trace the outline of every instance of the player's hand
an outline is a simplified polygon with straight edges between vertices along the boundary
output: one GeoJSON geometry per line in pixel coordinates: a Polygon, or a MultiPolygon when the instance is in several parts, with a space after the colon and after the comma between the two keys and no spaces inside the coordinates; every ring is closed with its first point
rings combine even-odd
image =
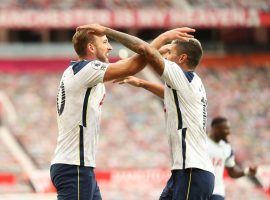
{"type": "Polygon", "coordinates": [[[126,83],[136,87],[140,87],[142,83],[141,84],[141,79],[137,78],[133,76],[129,76],[124,78],[118,79],[116,79],[112,82],[115,83],[122,84],[126,84],[126,83]]]}
{"type": "Polygon", "coordinates": [[[178,39],[182,41],[189,41],[190,38],[194,38],[194,36],[188,33],[193,33],[197,30],[187,27],[180,27],[182,28],[178,28],[167,31],[162,34],[166,39],[168,41],[170,41],[178,39]]]}
{"type": "Polygon", "coordinates": [[[257,168],[259,167],[256,166],[250,166],[249,169],[249,175],[251,176],[255,176],[257,172],[257,168]]]}
{"type": "Polygon", "coordinates": [[[106,29],[107,28],[98,24],[89,24],[87,25],[83,25],[76,28],[76,31],[79,31],[85,29],[90,31],[88,32],[96,35],[101,36],[105,35],[104,33],[106,29]]]}

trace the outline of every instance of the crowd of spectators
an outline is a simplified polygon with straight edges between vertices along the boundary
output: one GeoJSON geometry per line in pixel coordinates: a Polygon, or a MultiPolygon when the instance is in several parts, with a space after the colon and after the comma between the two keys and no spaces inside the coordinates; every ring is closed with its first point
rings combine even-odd
{"type": "Polygon", "coordinates": [[[229,8],[236,9],[241,8],[246,9],[250,9],[269,10],[270,6],[270,1],[268,0],[258,0],[254,1],[250,0],[185,0],[194,8],[229,8]]]}
{"type": "Polygon", "coordinates": [[[249,163],[259,163],[257,164],[269,163],[270,152],[269,154],[270,142],[269,132],[270,128],[270,104],[269,100],[270,96],[270,84],[269,80],[270,76],[270,67],[257,67],[243,66],[236,69],[227,69],[219,70],[218,68],[212,69],[206,69],[202,71],[202,76],[205,81],[206,88],[208,96],[208,110],[209,122],[212,117],[219,115],[226,116],[231,121],[232,131],[231,141],[233,144],[238,160],[245,165],[249,163]]]}
{"type": "Polygon", "coordinates": [[[5,92],[10,98],[16,109],[18,120],[15,125],[10,127],[12,132],[15,134],[19,141],[40,168],[47,167],[49,166],[50,159],[53,153],[54,149],[51,149],[52,145],[56,143],[55,139],[57,132],[55,110],[55,97],[57,89],[59,75],[37,74],[15,74],[11,75],[7,74],[1,74],[1,88],[5,88],[5,92]]]}
{"type": "MultiPolygon", "coordinates": [[[[141,89],[108,83],[105,101],[103,105],[102,122],[102,127],[99,144],[97,160],[98,169],[119,168],[146,168],[157,167],[168,168],[170,164],[169,152],[165,130],[163,107],[162,101],[153,95],[141,89]]],[[[204,81],[208,96],[208,124],[213,117],[221,115],[227,117],[231,121],[232,129],[231,141],[236,153],[237,160],[245,166],[251,163],[260,164],[269,164],[270,152],[270,139],[269,135],[270,127],[270,81],[270,66],[252,66],[246,65],[228,69],[200,67],[199,73],[204,81]]],[[[55,106],[58,83],[61,75],[56,73],[0,74],[0,88],[9,96],[17,111],[18,119],[17,124],[9,128],[29,154],[40,169],[48,169],[55,148],[57,135],[56,116],[56,110],[55,106]]],[[[9,162],[8,156],[0,154],[0,159],[9,162]]]]}
{"type": "Polygon", "coordinates": [[[0,138],[0,158],[1,162],[0,167],[0,179],[5,176],[3,183],[0,182],[1,183],[0,190],[0,194],[3,193],[27,192],[31,192],[33,190],[32,189],[29,184],[28,180],[26,176],[24,176],[24,172],[22,168],[20,166],[18,162],[12,154],[8,149],[5,143],[0,138]]]}
{"type": "Polygon", "coordinates": [[[7,8],[30,9],[74,9],[78,8],[83,9],[120,9],[124,8],[129,9],[136,9],[148,7],[152,7],[156,7],[169,8],[173,6],[173,0],[165,0],[161,1],[157,0],[68,0],[64,1],[56,0],[3,0],[0,6],[0,8],[7,8]]]}
{"type": "Polygon", "coordinates": [[[153,167],[166,166],[169,162],[167,153],[168,151],[167,140],[165,132],[165,126],[163,114],[162,102],[157,99],[154,95],[149,95],[147,92],[126,86],[120,86],[108,84],[107,87],[107,94],[103,110],[102,131],[100,142],[101,144],[100,153],[98,157],[99,166],[116,167],[133,167],[137,165],[139,167],[153,167]],[[101,154],[106,150],[107,154],[101,154]],[[152,159],[148,160],[150,156],[152,159]]]}
{"type": "Polygon", "coordinates": [[[254,187],[254,185],[250,182],[246,181],[244,177],[244,181],[243,179],[233,180],[225,180],[226,190],[226,199],[231,200],[239,199],[248,200],[268,200],[269,198],[263,191],[258,188],[254,187]]]}
{"type": "Polygon", "coordinates": [[[270,4],[270,0],[258,0],[254,1],[248,0],[67,0],[63,1],[57,0],[1,0],[0,8],[6,8],[39,9],[74,9],[78,8],[87,9],[120,9],[124,8],[129,9],[154,8],[164,8],[162,9],[171,8],[220,8],[243,8],[248,9],[250,8],[264,10],[269,10],[270,4]]]}

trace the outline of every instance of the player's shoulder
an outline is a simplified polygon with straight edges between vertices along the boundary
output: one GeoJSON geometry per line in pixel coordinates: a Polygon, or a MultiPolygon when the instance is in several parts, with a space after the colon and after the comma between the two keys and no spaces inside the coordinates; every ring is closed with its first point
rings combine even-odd
{"type": "Polygon", "coordinates": [[[71,61],[70,66],[74,74],[75,75],[80,72],[88,69],[89,71],[89,69],[96,70],[105,70],[107,65],[107,64],[98,60],[81,60],[77,61],[71,61]]]}
{"type": "Polygon", "coordinates": [[[220,146],[226,151],[230,153],[232,151],[232,147],[231,144],[222,140],[220,142],[220,146]]]}
{"type": "Polygon", "coordinates": [[[183,69],[176,63],[172,61],[168,60],[164,58],[165,71],[170,72],[171,76],[177,76],[181,75],[181,77],[185,77],[183,76],[185,75],[183,69]]]}
{"type": "Polygon", "coordinates": [[[220,140],[219,143],[220,145],[224,146],[228,146],[231,145],[223,140],[220,140]]]}
{"type": "Polygon", "coordinates": [[[105,63],[101,61],[97,60],[92,60],[88,65],[94,69],[97,70],[104,70],[108,64],[109,63],[105,63]]]}
{"type": "Polygon", "coordinates": [[[171,71],[177,71],[181,72],[181,74],[185,75],[182,77],[186,77],[189,82],[191,82],[194,78],[199,80],[200,83],[201,81],[201,80],[199,76],[193,71],[185,71],[181,66],[174,62],[166,59],[164,59],[165,67],[169,67],[171,71]]]}
{"type": "Polygon", "coordinates": [[[168,60],[164,58],[163,57],[165,67],[172,67],[172,69],[181,69],[182,70],[180,66],[176,63],[172,61],[168,60]]]}
{"type": "Polygon", "coordinates": [[[217,146],[220,144],[218,143],[217,143],[210,138],[210,136],[207,136],[206,138],[206,142],[208,146],[217,146]]]}

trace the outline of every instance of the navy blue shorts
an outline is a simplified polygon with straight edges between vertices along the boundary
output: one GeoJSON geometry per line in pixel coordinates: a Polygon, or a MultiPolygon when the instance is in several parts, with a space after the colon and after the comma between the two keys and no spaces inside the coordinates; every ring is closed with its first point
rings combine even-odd
{"type": "Polygon", "coordinates": [[[225,200],[225,197],[218,195],[212,195],[210,199],[211,200],[225,200]]]}
{"type": "Polygon", "coordinates": [[[170,178],[160,197],[160,200],[210,200],[210,198],[213,192],[214,186],[214,175],[210,172],[195,168],[187,168],[189,169],[181,170],[173,170],[170,178]]]}
{"type": "Polygon", "coordinates": [[[94,172],[92,167],[88,167],[72,165],[62,164],[53,164],[50,169],[51,179],[53,183],[57,190],[57,196],[58,200],[102,200],[99,188],[96,181],[94,172]]]}

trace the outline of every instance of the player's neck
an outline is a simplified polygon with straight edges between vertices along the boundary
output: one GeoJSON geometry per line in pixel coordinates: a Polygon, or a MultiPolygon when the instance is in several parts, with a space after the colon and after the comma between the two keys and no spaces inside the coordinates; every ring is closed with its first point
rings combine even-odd
{"type": "Polygon", "coordinates": [[[216,137],[212,134],[209,135],[209,136],[211,140],[215,141],[213,142],[219,143],[220,141],[220,139],[216,137]]]}
{"type": "Polygon", "coordinates": [[[95,60],[96,58],[96,57],[92,55],[89,55],[85,56],[79,57],[79,60],[95,60]]]}
{"type": "Polygon", "coordinates": [[[195,69],[190,69],[185,63],[179,64],[181,63],[178,63],[179,67],[180,65],[182,69],[183,70],[187,72],[193,72],[194,70],[195,69]]]}

